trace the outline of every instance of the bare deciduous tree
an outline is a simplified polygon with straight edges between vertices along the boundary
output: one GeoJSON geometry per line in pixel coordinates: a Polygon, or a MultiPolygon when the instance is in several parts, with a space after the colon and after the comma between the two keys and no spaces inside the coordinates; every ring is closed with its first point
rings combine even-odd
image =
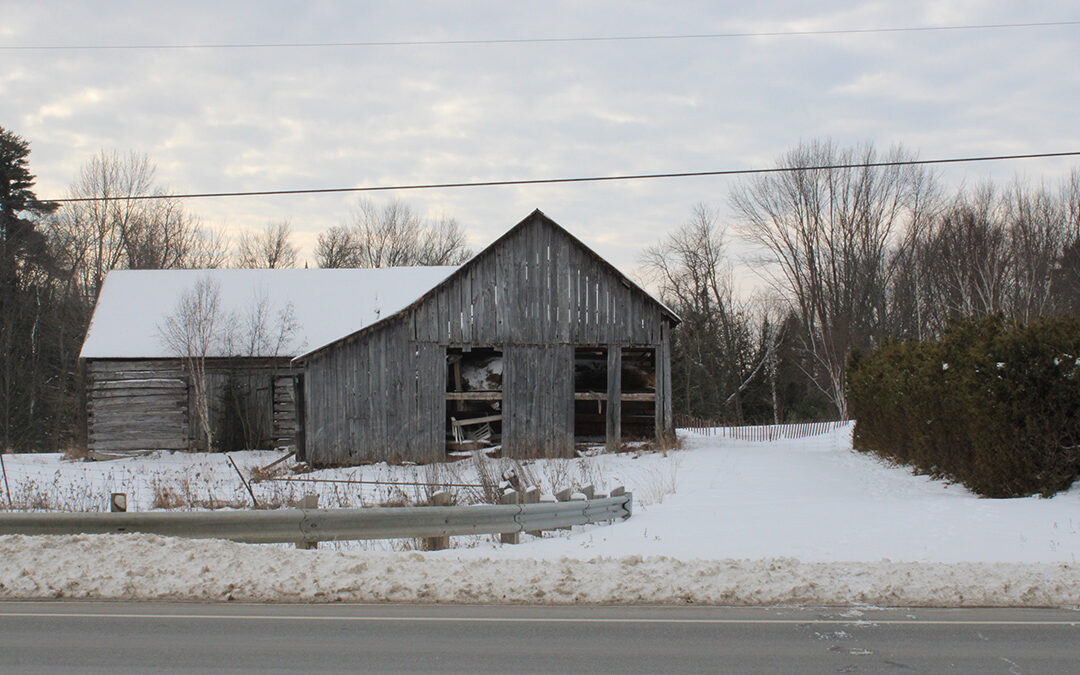
{"type": "Polygon", "coordinates": [[[362,266],[358,254],[358,248],[353,234],[346,225],[338,225],[331,227],[317,236],[317,243],[314,251],[317,265],[322,268],[354,268],[362,266]]]}
{"type": "Polygon", "coordinates": [[[244,448],[261,448],[272,425],[271,413],[274,375],[273,359],[291,354],[304,345],[294,343],[300,326],[291,303],[275,309],[268,288],[257,289],[244,313],[229,311],[222,307],[219,283],[204,275],[183,293],[175,309],[158,328],[160,337],[169,350],[182,360],[189,377],[195,416],[207,450],[232,442],[244,448]],[[208,377],[207,360],[211,357],[263,357],[271,360],[270,370],[238,367],[236,362],[227,359],[214,366],[216,378],[208,377]]]}
{"type": "Polygon", "coordinates": [[[371,268],[405,266],[458,265],[469,259],[473,253],[466,247],[464,234],[456,221],[445,217],[435,221],[427,221],[413,211],[409,205],[398,201],[392,201],[381,208],[369,200],[361,200],[347,223],[333,228],[320,235],[316,249],[317,264],[321,267],[366,267],[371,268]]]}
{"type": "Polygon", "coordinates": [[[156,168],[147,156],[132,152],[125,157],[103,150],[82,168],[78,177],[69,188],[69,197],[91,200],[65,204],[52,222],[52,236],[87,303],[92,305],[106,274],[113,269],[154,269],[216,267],[223,263],[224,253],[219,234],[205,228],[196,216],[185,210],[181,202],[167,196],[167,191],[155,185],[156,168]],[[141,200],[133,197],[155,195],[159,199],[141,200]]]}
{"type": "Polygon", "coordinates": [[[295,343],[299,325],[292,302],[276,308],[267,287],[259,287],[246,305],[244,313],[228,315],[223,328],[224,354],[236,357],[262,357],[270,359],[269,370],[245,368],[230,360],[223,387],[215,396],[220,407],[217,421],[219,445],[226,450],[231,445],[239,449],[251,449],[265,447],[267,442],[272,440],[274,383],[277,372],[277,358],[293,354],[305,345],[295,343]]]}
{"type": "Polygon", "coordinates": [[[660,296],[683,320],[673,338],[673,361],[680,365],[673,374],[678,408],[686,413],[711,417],[727,416],[735,421],[743,422],[742,393],[758,370],[751,362],[753,345],[746,312],[734,302],[730,280],[730,268],[725,258],[725,245],[717,213],[706,205],[697,204],[689,221],[660,243],[646,248],[640,259],[644,269],[659,290],[660,296]]]}
{"type": "Polygon", "coordinates": [[[1071,301],[1069,293],[1063,291],[1061,271],[1074,230],[1069,181],[1056,193],[1044,187],[1033,187],[1016,179],[1003,192],[988,183],[971,192],[960,192],[919,238],[911,265],[916,271],[922,333],[930,335],[938,334],[950,319],[1000,312],[1011,318],[1027,322],[1039,316],[1068,310],[1071,301]]]}
{"type": "MultiPolygon", "coordinates": [[[[817,365],[814,380],[836,407],[838,414],[846,418],[844,367],[848,350],[855,346],[872,346],[884,337],[888,321],[888,291],[896,271],[897,251],[909,248],[931,214],[936,194],[932,175],[918,166],[866,167],[879,159],[872,145],[843,150],[830,142],[814,141],[797,147],[781,158],[780,165],[797,170],[762,176],[734,187],[729,202],[742,221],[744,235],[765,248],[775,266],[774,281],[791,296],[805,329],[805,347],[817,365]]],[[[890,162],[911,159],[910,153],[896,147],[880,158],[890,162]]]]}
{"type": "Polygon", "coordinates": [[[257,269],[279,269],[296,267],[298,257],[298,251],[291,241],[292,232],[289,220],[286,219],[269,223],[260,231],[252,232],[246,231],[242,233],[237,244],[237,249],[235,267],[257,269]]]}
{"type": "Polygon", "coordinates": [[[207,450],[213,448],[213,430],[211,424],[211,397],[206,368],[206,357],[219,355],[223,347],[222,330],[228,319],[222,314],[219,285],[209,277],[203,276],[187,291],[182,295],[173,313],[158,327],[160,336],[166,346],[183,361],[188,372],[196,409],[195,413],[207,450]]]}
{"type": "Polygon", "coordinates": [[[1053,295],[1063,311],[1068,312],[1080,317],[1080,167],[1073,170],[1061,188],[1060,198],[1065,216],[1068,241],[1064,248],[1059,262],[1052,274],[1053,278],[1052,283],[1053,295]]]}
{"type": "Polygon", "coordinates": [[[999,214],[995,195],[991,186],[985,186],[974,193],[970,199],[961,195],[935,219],[920,241],[918,263],[921,268],[920,292],[924,297],[923,318],[931,334],[941,329],[948,319],[955,316],[973,316],[1003,310],[1007,293],[1008,235],[999,214]]]}
{"type": "Polygon", "coordinates": [[[251,300],[246,306],[247,312],[240,316],[230,316],[223,324],[223,347],[224,353],[231,356],[254,357],[276,357],[290,354],[304,345],[294,344],[300,326],[292,303],[288,303],[276,310],[268,289],[263,287],[256,290],[251,300]]]}

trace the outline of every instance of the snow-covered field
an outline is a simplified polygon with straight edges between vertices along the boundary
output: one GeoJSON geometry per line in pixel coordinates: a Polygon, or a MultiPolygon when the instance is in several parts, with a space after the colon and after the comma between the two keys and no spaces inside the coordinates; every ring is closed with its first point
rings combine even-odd
{"type": "MultiPolygon", "coordinates": [[[[0,537],[0,597],[139,597],[204,599],[486,602],[687,602],[737,604],[1023,605],[1080,607],[1080,485],[1052,499],[980,500],[961,487],[919,476],[852,451],[848,429],[815,438],[753,443],[685,433],[682,449],[521,463],[497,460],[479,466],[472,459],[442,468],[379,465],[318,472],[308,477],[359,480],[477,483],[480,474],[497,475],[510,468],[545,491],[593,482],[600,493],[621,484],[635,494],[635,516],[620,524],[577,527],[503,547],[487,537],[454,538],[454,549],[428,553],[407,551],[411,542],[366,542],[307,551],[215,541],[181,541],[152,536],[0,537]]],[[[220,455],[163,454],[154,457],[98,463],[67,462],[54,455],[6,455],[8,475],[14,500],[35,508],[101,509],[112,491],[129,493],[133,509],[171,504],[243,506],[251,501],[235,472],[220,455]]],[[[256,499],[285,505],[306,492],[318,491],[321,506],[351,506],[424,499],[424,488],[334,483],[255,483],[256,499]]],[[[274,453],[233,453],[244,472],[280,457],[274,453]]],[[[456,499],[466,503],[480,497],[478,488],[457,488],[456,499]]]]}

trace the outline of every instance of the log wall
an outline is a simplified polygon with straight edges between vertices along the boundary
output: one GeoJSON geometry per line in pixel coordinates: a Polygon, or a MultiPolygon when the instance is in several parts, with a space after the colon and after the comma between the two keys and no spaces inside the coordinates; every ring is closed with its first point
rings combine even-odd
{"type": "MultiPolygon", "coordinates": [[[[86,362],[88,423],[88,449],[92,457],[142,450],[200,450],[202,434],[194,412],[195,408],[189,375],[180,359],[141,359],[137,360],[99,359],[86,362]]],[[[263,449],[294,444],[296,434],[296,418],[292,380],[297,371],[286,359],[253,358],[249,359],[208,359],[206,364],[208,389],[211,393],[212,426],[223,413],[219,402],[226,383],[231,379],[251,393],[255,411],[255,432],[263,449]]]]}
{"type": "Polygon", "coordinates": [[[91,453],[155,449],[182,450],[189,448],[188,380],[178,360],[147,360],[129,361],[95,360],[87,363],[88,448],[91,453]]]}

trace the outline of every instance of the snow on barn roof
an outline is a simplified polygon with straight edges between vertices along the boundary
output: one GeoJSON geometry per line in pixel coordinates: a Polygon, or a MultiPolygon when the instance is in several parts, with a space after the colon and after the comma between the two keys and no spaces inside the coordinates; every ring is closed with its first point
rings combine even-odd
{"type": "Polygon", "coordinates": [[[373,269],[292,269],[270,270],[229,269],[201,270],[123,270],[110,272],[103,285],[80,356],[84,358],[160,358],[177,356],[167,346],[160,329],[175,312],[181,297],[203,278],[208,278],[219,288],[221,316],[233,315],[242,323],[262,298],[270,312],[270,321],[274,322],[281,311],[291,305],[297,331],[280,356],[294,356],[360,330],[403,309],[444,280],[458,268],[445,267],[408,267],[373,269]]]}

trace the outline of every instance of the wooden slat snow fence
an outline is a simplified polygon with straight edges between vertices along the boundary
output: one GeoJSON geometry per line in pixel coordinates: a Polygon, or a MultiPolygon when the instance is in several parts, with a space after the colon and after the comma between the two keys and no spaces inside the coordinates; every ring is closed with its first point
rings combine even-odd
{"type": "Polygon", "coordinates": [[[839,420],[804,423],[794,423],[774,425],[723,426],[714,421],[679,415],[676,420],[676,427],[707,436],[713,436],[751,442],[766,442],[784,439],[799,439],[822,435],[844,428],[852,422],[839,420]]]}
{"type": "Polygon", "coordinates": [[[526,495],[497,505],[382,507],[355,509],[291,509],[235,511],[51,513],[24,512],[0,514],[0,535],[54,535],[144,533],[187,538],[216,538],[248,543],[296,543],[306,545],[321,541],[397,538],[442,538],[456,535],[507,534],[539,531],[629,518],[632,512],[632,494],[619,487],[608,496],[594,495],[591,486],[577,490],[562,501],[525,503],[526,495]]]}

